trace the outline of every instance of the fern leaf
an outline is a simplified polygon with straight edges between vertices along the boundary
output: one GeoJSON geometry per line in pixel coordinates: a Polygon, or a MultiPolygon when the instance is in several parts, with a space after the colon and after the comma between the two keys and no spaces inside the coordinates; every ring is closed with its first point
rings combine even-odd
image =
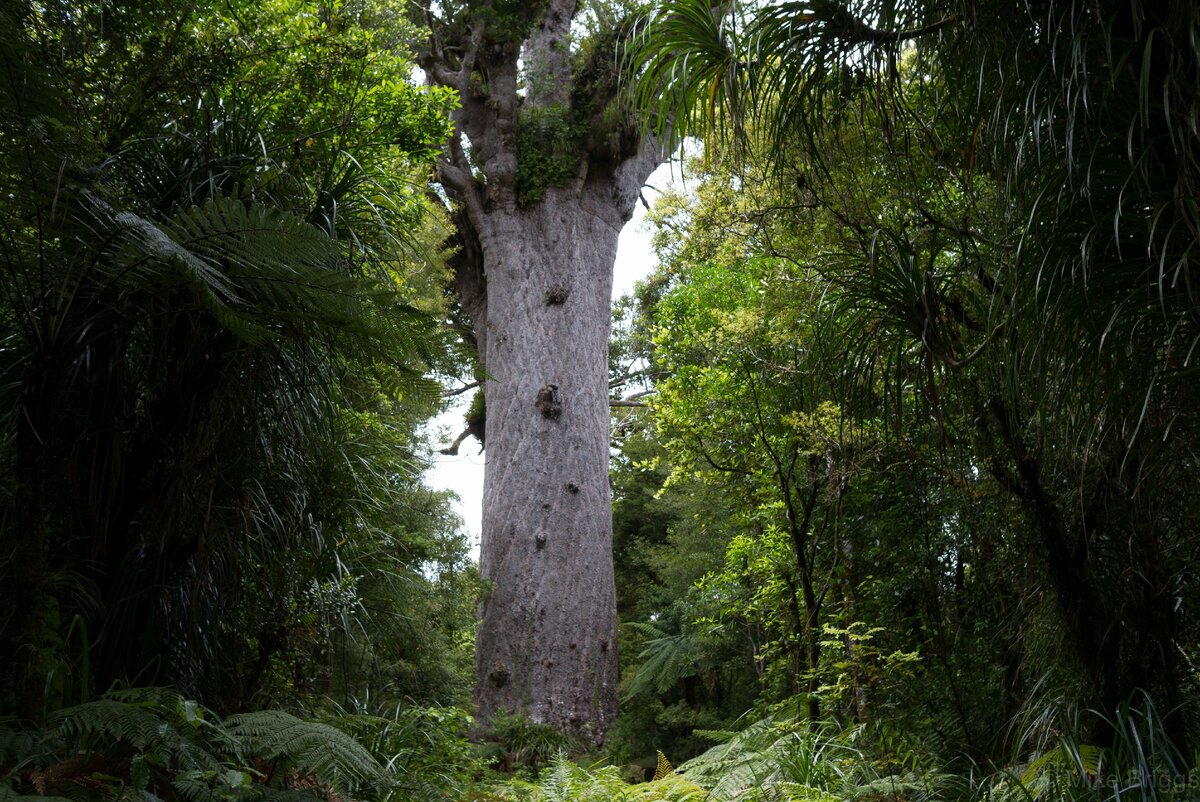
{"type": "Polygon", "coordinates": [[[150,703],[123,702],[110,698],[106,698],[64,709],[55,714],[52,719],[65,735],[87,741],[106,739],[125,743],[142,752],[170,752],[174,744],[168,736],[171,730],[150,703]]]}
{"type": "Polygon", "coordinates": [[[653,781],[658,781],[674,773],[674,769],[662,751],[657,751],[657,766],[653,777],[653,781]]]}
{"type": "Polygon", "coordinates": [[[648,783],[630,787],[623,799],[627,802],[705,802],[710,799],[709,792],[699,785],[673,772],[666,776],[648,783]]]}
{"type": "Polygon", "coordinates": [[[240,741],[243,753],[271,760],[282,758],[289,759],[299,771],[311,773],[329,783],[341,793],[365,783],[381,780],[385,774],[383,768],[369,752],[351,736],[327,724],[304,721],[282,711],[259,711],[230,717],[225,720],[226,729],[240,741]]]}
{"type": "Polygon", "coordinates": [[[628,700],[646,693],[663,694],[680,680],[695,674],[697,669],[695,656],[697,652],[695,639],[685,632],[677,635],[661,635],[646,641],[640,656],[643,661],[624,692],[624,698],[628,700]]]}

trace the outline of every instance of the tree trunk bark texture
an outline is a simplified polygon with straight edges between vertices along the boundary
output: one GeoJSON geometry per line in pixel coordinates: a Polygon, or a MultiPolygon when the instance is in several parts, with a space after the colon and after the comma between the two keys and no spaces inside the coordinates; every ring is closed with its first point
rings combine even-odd
{"type": "Polygon", "coordinates": [[[450,202],[459,247],[452,261],[457,296],[471,323],[484,374],[486,454],[480,571],[490,587],[481,605],[476,662],[476,704],[484,725],[499,712],[514,713],[600,744],[615,717],[617,670],[611,507],[608,473],[609,425],[607,360],[613,266],[619,232],[630,216],[643,182],[662,158],[658,146],[623,115],[613,46],[592,47],[590,60],[570,49],[577,0],[548,0],[540,5],[496,0],[465,9],[453,20],[426,19],[431,35],[421,62],[430,84],[457,89],[462,106],[455,114],[456,130],[436,176],[450,202]]]}
{"type": "Polygon", "coordinates": [[[495,230],[483,238],[488,292],[486,349],[487,457],[483,511],[482,575],[492,586],[483,605],[477,647],[477,706],[484,720],[501,710],[521,712],[540,722],[597,739],[607,731],[615,714],[616,658],[615,591],[611,551],[612,530],[608,467],[607,347],[610,323],[611,275],[619,230],[571,199],[548,198],[530,210],[496,219],[495,230]]]}

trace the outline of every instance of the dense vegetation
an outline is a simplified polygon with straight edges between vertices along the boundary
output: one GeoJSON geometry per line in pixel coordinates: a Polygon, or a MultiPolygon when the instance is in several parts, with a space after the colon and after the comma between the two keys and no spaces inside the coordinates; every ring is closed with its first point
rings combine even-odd
{"type": "Polygon", "coordinates": [[[401,800],[1186,800],[1200,796],[1200,620],[1196,608],[1200,310],[1192,275],[1200,229],[1200,11],[1191,4],[948,2],[781,3],[746,7],[673,0],[623,22],[620,4],[589,3],[578,25],[577,59],[628,35],[626,89],[644,112],[644,130],[687,145],[686,186],[661,194],[651,214],[660,266],[615,310],[612,486],[623,710],[601,754],[533,721],[499,715],[484,732],[470,718],[475,605],[484,592],[447,499],[421,483],[442,380],[477,374],[450,285],[446,195],[429,187],[456,97],[410,81],[421,19],[386,1],[15,2],[0,10],[0,798],[247,800],[267,797],[401,800]]]}
{"type": "Polygon", "coordinates": [[[438,219],[427,210],[421,180],[444,135],[452,96],[421,91],[405,81],[407,26],[367,4],[319,10],[305,3],[17,4],[3,16],[3,256],[3,459],[2,463],[4,707],[34,721],[113,686],[169,684],[229,712],[327,693],[343,703],[373,691],[451,701],[461,689],[461,630],[469,628],[469,569],[446,499],[421,488],[421,422],[433,411],[439,390],[429,372],[454,370],[459,362],[434,324],[444,304],[436,252],[438,219]]]}

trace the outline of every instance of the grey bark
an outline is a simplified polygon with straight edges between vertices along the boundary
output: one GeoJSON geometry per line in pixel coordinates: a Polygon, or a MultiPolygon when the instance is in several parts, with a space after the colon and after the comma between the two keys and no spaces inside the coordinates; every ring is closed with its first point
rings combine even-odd
{"type": "Polygon", "coordinates": [[[631,215],[642,183],[661,159],[657,145],[647,137],[627,137],[615,150],[584,135],[576,144],[580,169],[566,186],[550,187],[536,203],[518,204],[516,130],[521,109],[583,102],[596,123],[616,89],[600,87],[584,96],[576,90],[567,45],[574,0],[549,0],[523,42],[498,42],[482,22],[472,21],[457,42],[440,41],[436,21],[423,65],[431,82],[457,88],[462,100],[455,136],[437,174],[452,201],[461,245],[454,263],[456,291],[471,319],[485,374],[487,456],[482,525],[481,571],[491,588],[481,607],[476,662],[476,704],[483,721],[504,710],[601,743],[616,713],[616,619],[608,461],[609,424],[607,359],[612,273],[619,231],[631,215]],[[518,53],[531,80],[522,97],[518,90],[518,53]]]}

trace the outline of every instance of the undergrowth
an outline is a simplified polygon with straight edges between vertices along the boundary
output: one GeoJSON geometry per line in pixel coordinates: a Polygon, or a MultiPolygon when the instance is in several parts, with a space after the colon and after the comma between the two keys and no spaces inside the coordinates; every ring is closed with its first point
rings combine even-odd
{"type": "Polygon", "coordinates": [[[675,769],[661,752],[652,781],[632,783],[620,767],[599,762],[583,766],[568,758],[567,745],[528,722],[502,720],[493,735],[505,760],[468,741],[472,720],[463,710],[398,707],[387,711],[339,710],[322,720],[303,719],[284,711],[270,710],[220,717],[167,688],[113,692],[98,700],[60,710],[41,728],[25,727],[10,719],[0,719],[0,802],[88,802],[92,800],[154,802],[238,802],[309,799],[396,802],[467,800],[474,802],[1183,802],[1200,798],[1196,756],[1179,753],[1153,703],[1141,696],[1102,721],[1113,741],[1105,749],[1082,740],[1080,718],[1049,709],[1024,727],[1012,756],[1001,768],[949,773],[923,754],[883,755],[862,727],[842,729],[783,714],[760,719],[735,732],[699,732],[717,744],[675,769]]]}
{"type": "Polygon", "coordinates": [[[1139,696],[1108,718],[1101,719],[1113,741],[1106,749],[1081,740],[1081,716],[1049,708],[1023,730],[1010,761],[998,768],[951,772],[939,767],[932,756],[911,752],[901,755],[879,753],[861,727],[839,729],[831,725],[812,726],[803,719],[783,714],[758,720],[736,732],[703,732],[704,736],[720,743],[674,770],[660,753],[659,768],[652,783],[630,784],[616,766],[579,766],[560,753],[537,780],[513,780],[492,789],[491,802],[807,802],[1188,802],[1200,799],[1200,775],[1193,770],[1197,756],[1185,756],[1174,748],[1158,712],[1148,698],[1139,696]]]}
{"type": "Polygon", "coordinates": [[[460,712],[398,708],[388,717],[356,711],[333,716],[327,721],[302,719],[282,710],[264,710],[222,718],[169,689],[152,688],[113,692],[100,699],[57,711],[42,729],[22,726],[13,720],[0,720],[0,801],[7,802],[62,800],[137,800],[141,802],[230,802],[317,799],[326,800],[370,799],[385,802],[421,802],[460,798],[462,778],[471,776],[472,757],[465,739],[467,717],[460,712]]]}

